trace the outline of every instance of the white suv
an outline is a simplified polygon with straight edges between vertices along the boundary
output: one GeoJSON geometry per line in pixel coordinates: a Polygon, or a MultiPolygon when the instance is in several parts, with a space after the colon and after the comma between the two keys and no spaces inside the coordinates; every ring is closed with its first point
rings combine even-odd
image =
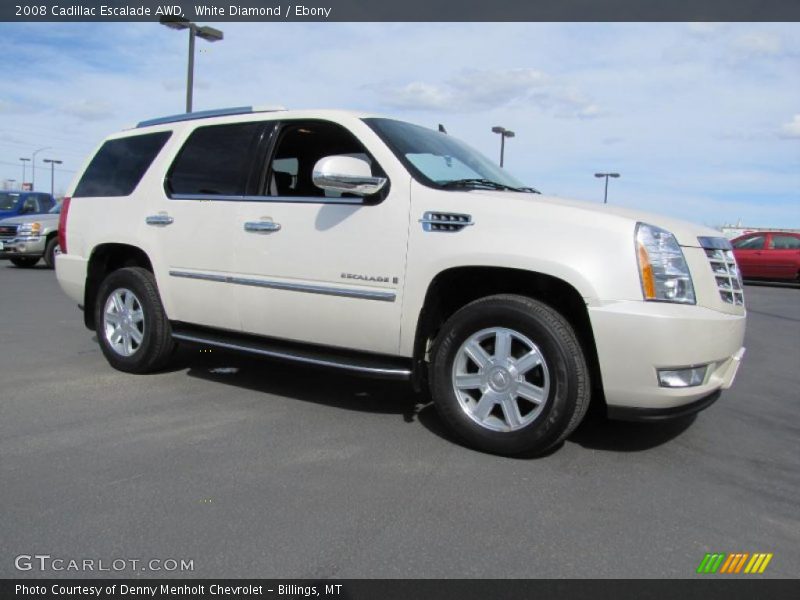
{"type": "Polygon", "coordinates": [[[61,214],[57,277],[64,291],[84,308],[85,325],[96,331],[105,356],[116,369],[140,374],[164,367],[177,341],[220,347],[380,377],[408,379],[419,389],[428,386],[441,417],[467,444],[494,453],[542,452],[563,440],[581,421],[592,397],[615,419],[656,419],[693,413],[711,404],[732,383],[744,352],[745,309],[739,273],[728,242],[718,232],[664,217],[545,196],[519,182],[478,153],[449,135],[400,121],[344,111],[294,111],[241,108],[155,119],[108,137],[75,180],[61,214]]]}

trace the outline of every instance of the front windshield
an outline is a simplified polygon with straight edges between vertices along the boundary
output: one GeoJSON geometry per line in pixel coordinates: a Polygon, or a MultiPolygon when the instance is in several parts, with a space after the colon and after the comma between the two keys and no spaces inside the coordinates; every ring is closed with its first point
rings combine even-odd
{"type": "Polygon", "coordinates": [[[60,214],[61,208],[61,203],[59,203],[54,206],[47,212],[50,214],[60,214]]]}
{"type": "Polygon", "coordinates": [[[382,118],[363,119],[382,139],[418,180],[427,185],[443,188],[480,188],[503,189],[514,191],[535,191],[519,181],[481,154],[460,141],[446,134],[401,121],[382,118]]]}
{"type": "Polygon", "coordinates": [[[0,192],[0,210],[13,210],[15,207],[20,194],[17,193],[0,192]]]}

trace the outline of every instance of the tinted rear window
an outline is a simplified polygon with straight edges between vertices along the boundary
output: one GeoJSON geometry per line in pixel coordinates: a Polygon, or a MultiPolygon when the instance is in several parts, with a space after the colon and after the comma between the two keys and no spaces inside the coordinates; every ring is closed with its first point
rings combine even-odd
{"type": "Polygon", "coordinates": [[[73,195],[74,197],[101,196],[126,196],[131,194],[171,134],[171,131],[148,134],[128,137],[106,141],[92,160],[82,177],[73,195]]]}
{"type": "Polygon", "coordinates": [[[190,135],[171,168],[167,183],[167,190],[174,194],[189,194],[240,195],[244,193],[256,149],[265,126],[262,122],[200,127],[190,135]]]}

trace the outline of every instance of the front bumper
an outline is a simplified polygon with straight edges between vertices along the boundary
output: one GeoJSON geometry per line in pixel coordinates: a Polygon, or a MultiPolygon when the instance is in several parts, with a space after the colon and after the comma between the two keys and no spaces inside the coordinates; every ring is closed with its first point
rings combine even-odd
{"type": "Polygon", "coordinates": [[[589,314],[594,333],[609,416],[613,418],[647,418],[648,414],[657,419],[697,412],[711,404],[709,398],[732,385],[744,354],[743,342],[746,318],[744,314],[728,314],[700,306],[624,301],[589,307],[589,314]],[[659,386],[657,370],[707,365],[705,377],[699,386],[671,388],[659,386]]]}
{"type": "Polygon", "coordinates": [[[46,238],[42,236],[34,237],[20,237],[8,239],[0,239],[0,259],[6,259],[19,256],[28,257],[40,257],[44,254],[46,243],[46,238]]]}

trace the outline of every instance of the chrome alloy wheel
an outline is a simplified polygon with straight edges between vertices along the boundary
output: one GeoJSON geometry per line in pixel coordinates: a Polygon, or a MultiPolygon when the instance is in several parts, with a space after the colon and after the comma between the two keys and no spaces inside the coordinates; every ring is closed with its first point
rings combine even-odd
{"type": "Polygon", "coordinates": [[[128,289],[118,288],[109,295],[104,308],[104,335],[110,347],[118,354],[125,357],[132,356],[141,346],[144,337],[145,329],[143,308],[140,301],[134,293],[128,289]]]}
{"type": "Polygon", "coordinates": [[[468,338],[460,347],[453,362],[452,375],[453,388],[462,410],[474,421],[485,428],[500,432],[512,432],[523,428],[538,418],[546,403],[550,389],[550,378],[548,368],[541,351],[530,339],[516,331],[501,326],[480,330],[468,338]]]}

